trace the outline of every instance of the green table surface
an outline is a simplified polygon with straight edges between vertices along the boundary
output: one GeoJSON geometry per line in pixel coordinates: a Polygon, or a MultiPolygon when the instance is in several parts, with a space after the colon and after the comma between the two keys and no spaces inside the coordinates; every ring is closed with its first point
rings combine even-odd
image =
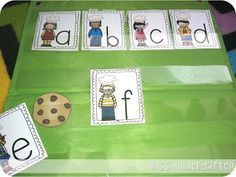
{"type": "MultiPolygon", "coordinates": [[[[63,1],[61,2],[43,2],[39,5],[32,1],[25,24],[19,53],[10,92],[5,105],[6,110],[25,101],[32,114],[34,103],[37,97],[48,92],[58,92],[68,97],[72,104],[72,110],[69,120],[61,126],[54,128],[46,128],[36,123],[37,127],[50,159],[236,159],[236,99],[235,82],[227,84],[183,85],[174,84],[170,85],[153,84],[144,81],[149,77],[163,77],[153,75],[144,68],[163,66],[195,66],[218,65],[227,65],[232,75],[226,52],[219,29],[215,23],[216,32],[219,36],[222,49],[184,50],[167,50],[133,51],[128,50],[118,51],[75,51],[71,52],[59,51],[31,51],[38,13],[42,11],[63,11],[97,9],[138,10],[151,9],[210,9],[208,2],[172,2],[168,1],[162,2],[147,1],[133,2],[127,1],[101,2],[63,1]],[[90,70],[102,68],[126,68],[128,67],[139,67],[145,70],[142,76],[146,123],[137,125],[105,126],[90,126],[90,70]]],[[[126,20],[126,33],[128,36],[128,24],[126,20]]]]}

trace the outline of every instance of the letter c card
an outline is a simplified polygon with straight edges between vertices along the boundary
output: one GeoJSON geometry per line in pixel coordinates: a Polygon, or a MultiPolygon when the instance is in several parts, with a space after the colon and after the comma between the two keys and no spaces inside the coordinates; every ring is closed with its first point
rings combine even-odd
{"type": "Polygon", "coordinates": [[[168,12],[167,10],[136,10],[134,11],[128,11],[129,19],[129,28],[130,42],[131,42],[130,46],[131,50],[146,50],[171,49],[173,48],[171,32],[169,23],[168,12]]]}
{"type": "Polygon", "coordinates": [[[79,11],[56,11],[54,12],[40,12],[38,17],[34,39],[32,47],[32,50],[48,50],[48,51],[52,50],[61,51],[59,50],[68,51],[74,51],[78,50],[79,36],[80,13],[79,11]]]}
{"type": "Polygon", "coordinates": [[[8,175],[14,175],[31,166],[36,163],[37,163],[47,157],[47,154],[34,124],[32,120],[25,104],[21,104],[10,110],[0,115],[0,169],[8,175]]]}
{"type": "Polygon", "coordinates": [[[215,31],[210,11],[208,10],[171,10],[169,11],[172,24],[175,46],[176,49],[188,49],[209,48],[220,48],[220,44],[218,40],[218,37],[215,31]]]}

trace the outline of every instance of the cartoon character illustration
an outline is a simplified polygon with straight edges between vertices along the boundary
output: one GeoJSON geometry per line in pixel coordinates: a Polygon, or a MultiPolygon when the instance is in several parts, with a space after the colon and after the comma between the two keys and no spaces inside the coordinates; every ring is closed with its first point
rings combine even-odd
{"type": "Polygon", "coordinates": [[[103,36],[103,34],[101,28],[100,29],[102,22],[101,23],[102,16],[100,15],[92,15],[93,16],[90,16],[89,21],[89,25],[91,28],[89,31],[88,36],[90,39],[90,46],[93,47],[101,47],[102,43],[101,40],[103,36]]]}
{"type": "Polygon", "coordinates": [[[6,141],[5,139],[6,135],[4,135],[0,134],[0,164],[4,172],[6,173],[12,170],[13,169],[9,166],[8,161],[10,158],[10,156],[5,147],[6,141]]]}
{"type": "Polygon", "coordinates": [[[54,16],[50,16],[48,17],[47,17],[46,21],[43,26],[43,30],[44,30],[42,34],[41,35],[42,41],[43,39],[43,44],[40,46],[45,47],[52,47],[51,42],[52,41],[55,39],[56,35],[54,30],[58,29],[57,28],[57,22],[59,19],[58,17],[54,16]]]}
{"type": "Polygon", "coordinates": [[[116,120],[115,119],[115,109],[117,106],[117,102],[115,97],[113,94],[114,91],[115,93],[115,86],[113,82],[116,80],[115,76],[111,75],[105,75],[105,76],[99,79],[101,83],[99,91],[104,94],[100,97],[98,105],[102,110],[102,121],[116,120]]]}
{"type": "Polygon", "coordinates": [[[189,46],[193,45],[192,41],[191,28],[189,27],[190,23],[189,21],[190,17],[188,14],[186,14],[180,13],[182,14],[177,14],[177,25],[179,26],[178,31],[178,33],[181,37],[183,47],[184,46],[189,46]]]}
{"type": "Polygon", "coordinates": [[[144,30],[148,25],[148,23],[146,23],[146,17],[141,15],[138,15],[134,17],[133,29],[135,30],[135,38],[138,42],[138,45],[136,46],[147,46],[145,42],[146,38],[144,31],[144,30]]]}

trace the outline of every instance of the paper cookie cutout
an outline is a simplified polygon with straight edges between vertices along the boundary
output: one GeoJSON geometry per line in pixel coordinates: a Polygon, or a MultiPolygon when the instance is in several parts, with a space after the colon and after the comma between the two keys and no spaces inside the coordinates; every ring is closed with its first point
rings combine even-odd
{"type": "Polygon", "coordinates": [[[40,12],[38,17],[34,39],[32,47],[32,50],[48,50],[46,51],[54,50],[61,51],[59,50],[74,51],[78,50],[79,32],[80,12],[78,11],[56,11],[54,12],[40,12]]]}
{"type": "Polygon", "coordinates": [[[107,125],[130,124],[136,124],[145,123],[144,110],[143,96],[142,89],[141,76],[140,69],[136,68],[132,69],[128,69],[108,69],[100,70],[102,69],[95,70],[91,70],[91,125],[107,125]]]}
{"type": "Polygon", "coordinates": [[[54,127],[59,126],[63,124],[68,120],[71,110],[71,104],[68,98],[60,94],[56,93],[47,93],[38,97],[34,105],[33,116],[34,120],[40,124],[47,127],[54,127]]]}

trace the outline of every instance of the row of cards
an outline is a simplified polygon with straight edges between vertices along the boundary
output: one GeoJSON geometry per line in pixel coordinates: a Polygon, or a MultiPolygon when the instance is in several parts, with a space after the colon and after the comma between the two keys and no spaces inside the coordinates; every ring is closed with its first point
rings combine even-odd
{"type": "MultiPolygon", "coordinates": [[[[129,37],[129,45],[131,50],[145,50],[168,49],[186,49],[209,48],[220,48],[220,46],[217,35],[215,31],[210,12],[209,10],[136,10],[134,11],[128,11],[129,37]],[[170,26],[169,17],[172,21],[170,26]]],[[[82,50],[127,50],[127,43],[125,29],[125,15],[124,11],[108,10],[104,10],[100,11],[82,11],[82,50]]],[[[53,12],[40,12],[39,15],[32,48],[34,50],[58,50],[75,51],[79,49],[80,19],[80,11],[57,11],[53,12]]]]}

